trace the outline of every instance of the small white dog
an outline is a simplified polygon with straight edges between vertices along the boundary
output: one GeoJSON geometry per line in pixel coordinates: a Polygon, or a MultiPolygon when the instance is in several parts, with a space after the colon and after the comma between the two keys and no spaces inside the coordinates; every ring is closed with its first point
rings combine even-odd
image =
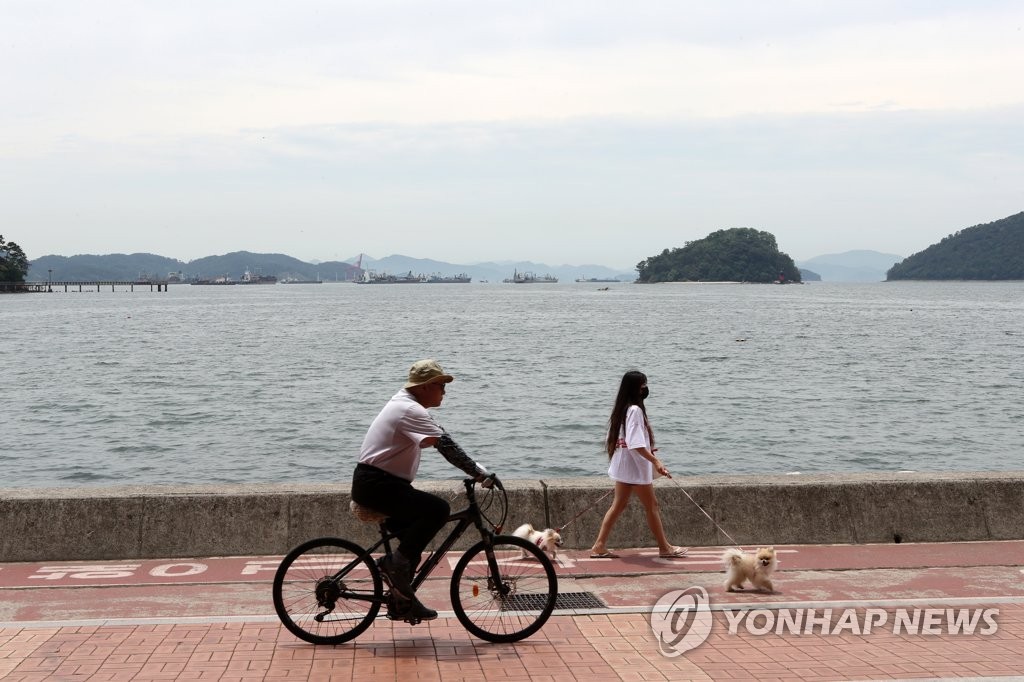
{"type": "Polygon", "coordinates": [[[755,554],[746,554],[737,548],[728,549],[721,557],[727,572],[727,578],[724,584],[726,591],[742,590],[744,582],[748,581],[759,590],[770,592],[774,592],[773,584],[770,577],[777,568],[779,563],[773,547],[759,548],[755,554]]]}
{"type": "MultiPolygon", "coordinates": [[[[521,538],[533,543],[544,552],[550,555],[550,558],[554,561],[557,556],[557,548],[562,546],[563,542],[561,536],[556,530],[548,528],[542,531],[535,530],[532,525],[527,523],[522,525],[514,531],[513,535],[521,538]]],[[[524,550],[521,558],[527,558],[527,554],[524,550]]]]}

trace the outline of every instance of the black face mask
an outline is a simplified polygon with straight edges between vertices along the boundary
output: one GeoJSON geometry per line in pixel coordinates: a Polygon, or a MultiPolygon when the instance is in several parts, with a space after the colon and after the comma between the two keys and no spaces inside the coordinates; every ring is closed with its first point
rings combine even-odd
{"type": "Polygon", "coordinates": [[[648,398],[649,394],[649,388],[647,387],[643,387],[640,392],[640,396],[642,400],[646,400],[648,398]]]}

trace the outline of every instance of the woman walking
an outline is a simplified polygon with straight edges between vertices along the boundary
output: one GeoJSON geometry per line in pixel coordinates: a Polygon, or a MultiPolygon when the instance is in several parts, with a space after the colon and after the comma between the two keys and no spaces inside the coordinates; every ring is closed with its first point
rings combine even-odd
{"type": "Polygon", "coordinates": [[[612,558],[616,556],[607,549],[607,540],[616,522],[629,503],[634,492],[645,509],[647,523],[659,547],[659,555],[663,558],[678,558],[687,555],[687,548],[671,545],[665,534],[653,485],[654,472],[671,478],[668,470],[655,455],[654,438],[648,421],[644,402],[649,394],[647,376],[636,370],[625,373],[622,378],[609,423],[606,447],[610,460],[608,474],[615,483],[613,503],[605,515],[597,538],[591,550],[591,558],[612,558]]]}

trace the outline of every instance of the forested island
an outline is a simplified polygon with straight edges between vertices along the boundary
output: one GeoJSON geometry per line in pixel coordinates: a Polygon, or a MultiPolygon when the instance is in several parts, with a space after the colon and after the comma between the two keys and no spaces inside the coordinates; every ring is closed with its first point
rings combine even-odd
{"type": "Polygon", "coordinates": [[[660,254],[646,259],[637,265],[638,282],[646,283],[687,281],[696,282],[730,281],[758,283],[785,282],[802,282],[801,273],[790,256],[779,251],[774,234],[750,228],[732,228],[717,231],[700,240],[686,242],[684,246],[665,250],[660,254]]]}
{"type": "Polygon", "coordinates": [[[1024,280],[1024,212],[997,221],[966,228],[946,237],[923,251],[913,254],[888,270],[886,281],[905,280],[1024,280]]]}

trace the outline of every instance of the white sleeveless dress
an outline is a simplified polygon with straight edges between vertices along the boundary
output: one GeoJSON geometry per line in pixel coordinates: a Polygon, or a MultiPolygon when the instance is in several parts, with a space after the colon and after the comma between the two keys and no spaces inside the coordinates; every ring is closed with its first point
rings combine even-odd
{"type": "Polygon", "coordinates": [[[608,474],[612,480],[623,483],[641,485],[653,483],[654,465],[637,452],[635,448],[646,447],[649,451],[651,447],[649,435],[644,422],[644,415],[639,406],[632,405],[628,408],[625,423],[621,429],[617,448],[611,459],[608,474]]]}

